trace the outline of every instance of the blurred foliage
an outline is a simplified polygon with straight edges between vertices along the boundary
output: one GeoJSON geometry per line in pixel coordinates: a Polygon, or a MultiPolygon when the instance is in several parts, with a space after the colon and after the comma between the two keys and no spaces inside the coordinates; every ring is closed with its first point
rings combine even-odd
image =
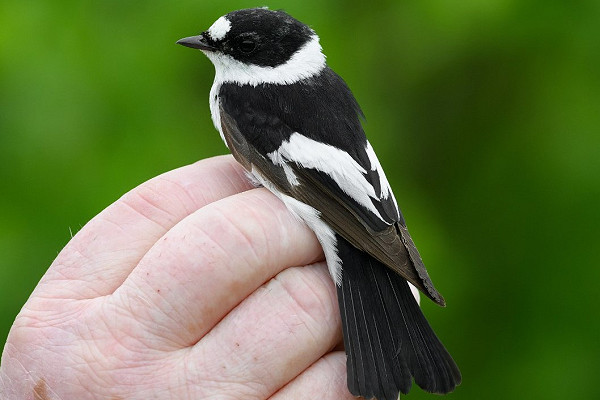
{"type": "MultiPolygon", "coordinates": [[[[424,303],[429,319],[461,367],[465,382],[448,399],[600,398],[595,376],[600,367],[600,323],[596,284],[600,281],[600,76],[600,2],[595,0],[566,2],[533,0],[399,1],[274,0],[267,3],[272,8],[283,8],[318,31],[330,65],[347,80],[367,115],[366,130],[382,162],[430,272],[449,304],[445,310],[424,303]]],[[[227,152],[209,119],[208,96],[214,68],[201,54],[174,45],[176,39],[198,33],[227,11],[258,5],[245,1],[141,1],[5,0],[0,5],[0,343],[4,342],[13,319],[50,263],[74,232],[123,193],[155,175],[193,161],[227,152]]],[[[415,388],[410,399],[433,398],[415,388]]]]}

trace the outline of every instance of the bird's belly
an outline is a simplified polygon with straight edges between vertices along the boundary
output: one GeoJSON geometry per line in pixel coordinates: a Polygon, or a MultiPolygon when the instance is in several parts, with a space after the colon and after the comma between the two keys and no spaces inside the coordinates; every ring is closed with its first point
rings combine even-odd
{"type": "Polygon", "coordinates": [[[337,242],[334,230],[322,219],[320,212],[314,208],[302,202],[279,191],[270,181],[266,179],[252,166],[251,174],[257,181],[279,198],[293,215],[304,222],[315,234],[323,249],[329,272],[337,286],[341,286],[342,272],[342,264],[337,252],[337,242]]]}

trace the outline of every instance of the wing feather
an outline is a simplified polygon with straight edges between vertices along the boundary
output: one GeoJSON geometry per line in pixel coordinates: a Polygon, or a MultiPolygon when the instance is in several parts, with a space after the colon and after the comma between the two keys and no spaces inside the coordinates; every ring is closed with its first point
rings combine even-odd
{"type": "Polygon", "coordinates": [[[288,178],[284,166],[275,164],[257,149],[240,130],[235,118],[221,107],[221,118],[222,130],[228,146],[236,159],[250,172],[254,167],[281,192],[294,198],[318,210],[325,222],[354,246],[368,253],[413,284],[436,303],[444,305],[444,299],[435,288],[429,277],[418,252],[403,222],[397,221],[378,230],[373,229],[372,223],[356,210],[361,210],[347,198],[343,198],[335,188],[324,183],[317,170],[309,168],[304,168],[293,162],[289,162],[285,165],[295,174],[297,180],[293,185],[288,178]]]}

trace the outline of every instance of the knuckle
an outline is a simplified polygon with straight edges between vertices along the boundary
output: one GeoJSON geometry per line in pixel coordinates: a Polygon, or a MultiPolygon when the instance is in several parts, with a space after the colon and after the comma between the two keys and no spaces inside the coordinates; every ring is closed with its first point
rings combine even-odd
{"type": "Polygon", "coordinates": [[[290,300],[290,306],[296,311],[301,311],[301,318],[309,329],[314,333],[317,333],[325,327],[332,325],[328,323],[336,318],[336,296],[334,290],[332,281],[326,276],[322,276],[327,274],[326,269],[322,263],[304,267],[290,268],[281,273],[275,278],[281,285],[290,300]]]}

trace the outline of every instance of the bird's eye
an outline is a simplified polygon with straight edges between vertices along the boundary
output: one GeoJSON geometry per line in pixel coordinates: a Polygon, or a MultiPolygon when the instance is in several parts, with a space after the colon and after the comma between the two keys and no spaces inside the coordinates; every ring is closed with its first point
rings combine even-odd
{"type": "Polygon", "coordinates": [[[256,43],[252,40],[248,39],[244,39],[239,45],[239,49],[243,52],[246,53],[250,53],[255,50],[256,46],[256,43]]]}

